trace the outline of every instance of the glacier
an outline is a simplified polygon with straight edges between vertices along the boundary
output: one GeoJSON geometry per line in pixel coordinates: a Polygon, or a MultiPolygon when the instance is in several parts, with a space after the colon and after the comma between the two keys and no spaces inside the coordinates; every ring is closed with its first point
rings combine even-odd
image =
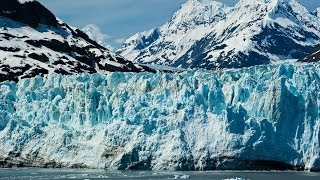
{"type": "Polygon", "coordinates": [[[103,168],[111,170],[203,170],[268,169],[291,169],[319,171],[320,167],[320,63],[301,64],[297,63],[288,63],[237,69],[209,71],[203,70],[174,73],[133,73],[115,72],[104,75],[97,74],[65,75],[52,74],[44,77],[38,76],[17,82],[0,82],[0,167],[24,166],[43,167],[103,168]]]}

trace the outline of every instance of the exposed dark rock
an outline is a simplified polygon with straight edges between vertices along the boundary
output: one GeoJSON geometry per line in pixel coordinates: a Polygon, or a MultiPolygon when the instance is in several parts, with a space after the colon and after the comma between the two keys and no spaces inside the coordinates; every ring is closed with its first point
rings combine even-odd
{"type": "Polygon", "coordinates": [[[13,52],[17,52],[21,50],[20,48],[8,47],[0,47],[0,50],[5,51],[13,52]]]}
{"type": "Polygon", "coordinates": [[[89,36],[80,30],[78,29],[76,29],[76,34],[77,32],[76,36],[83,38],[83,39],[97,47],[101,49],[102,49],[106,50],[107,49],[96,42],[90,39],[89,36]]]}
{"type": "Polygon", "coordinates": [[[39,26],[39,24],[40,24],[57,27],[58,25],[58,21],[57,21],[55,16],[46,8],[38,2],[37,1],[33,1],[27,2],[21,4],[16,0],[0,0],[0,16],[6,17],[11,19],[17,21],[21,22],[35,28],[39,26]]]}
{"type": "Polygon", "coordinates": [[[54,51],[62,52],[65,53],[70,54],[72,51],[72,49],[67,42],[61,42],[55,39],[50,39],[52,40],[26,40],[25,42],[31,45],[36,47],[40,47],[44,46],[54,51]]]}
{"type": "Polygon", "coordinates": [[[28,57],[38,60],[45,63],[49,61],[49,59],[45,54],[41,53],[40,55],[35,53],[32,53],[28,55],[28,57]]]}
{"type": "Polygon", "coordinates": [[[69,75],[71,75],[71,73],[70,73],[65,70],[61,68],[57,69],[53,72],[60,74],[69,75]]]}
{"type": "Polygon", "coordinates": [[[47,74],[50,72],[46,69],[42,69],[44,68],[37,67],[37,68],[32,69],[32,71],[28,74],[21,76],[22,80],[24,78],[30,78],[35,76],[38,75],[42,76],[47,74]]]}
{"type": "Polygon", "coordinates": [[[1,65],[0,68],[6,73],[4,74],[0,74],[0,81],[5,81],[10,80],[8,81],[13,81],[17,82],[19,79],[19,77],[23,75],[25,71],[29,70],[32,67],[28,64],[24,65],[26,66],[16,67],[12,68],[8,66],[5,66],[5,68],[1,68],[1,65]]]}
{"type": "Polygon", "coordinates": [[[318,45],[312,49],[311,54],[306,57],[299,60],[301,62],[316,62],[320,61],[320,44],[318,45]]]}
{"type": "Polygon", "coordinates": [[[22,59],[25,59],[27,57],[23,55],[21,55],[16,54],[12,56],[17,57],[22,59]]]}

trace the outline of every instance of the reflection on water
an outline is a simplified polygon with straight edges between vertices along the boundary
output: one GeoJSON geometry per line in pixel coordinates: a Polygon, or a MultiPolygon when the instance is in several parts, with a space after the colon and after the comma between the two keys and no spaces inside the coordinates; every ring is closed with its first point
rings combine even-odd
{"type": "Polygon", "coordinates": [[[225,171],[203,172],[184,172],[142,171],[114,171],[92,170],[88,170],[80,169],[82,170],[72,169],[46,169],[24,168],[19,168],[15,169],[0,169],[0,179],[10,179],[14,180],[27,179],[37,180],[54,179],[80,179],[84,180],[99,179],[140,179],[144,180],[155,179],[185,179],[204,180],[208,179],[213,180],[234,180],[232,179],[239,180],[247,179],[256,180],[274,180],[278,179],[285,180],[298,180],[302,179],[319,180],[320,178],[320,173],[302,172],[285,172],[273,171],[269,172],[265,171],[225,171]]]}

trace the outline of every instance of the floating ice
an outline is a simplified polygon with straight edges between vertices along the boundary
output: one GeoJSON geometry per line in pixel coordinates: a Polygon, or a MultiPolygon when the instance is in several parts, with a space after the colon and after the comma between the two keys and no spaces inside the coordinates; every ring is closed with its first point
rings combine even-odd
{"type": "Polygon", "coordinates": [[[237,178],[233,178],[223,179],[226,180],[246,180],[246,179],[235,177],[237,178]]]}

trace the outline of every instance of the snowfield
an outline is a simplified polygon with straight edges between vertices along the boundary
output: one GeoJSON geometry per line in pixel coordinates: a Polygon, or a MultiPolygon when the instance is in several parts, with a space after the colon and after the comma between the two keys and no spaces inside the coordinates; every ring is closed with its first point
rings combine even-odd
{"type": "Polygon", "coordinates": [[[64,76],[60,74],[21,80],[17,83],[8,81],[0,83],[0,166],[81,167],[114,169],[167,170],[283,169],[320,170],[319,128],[320,124],[320,64],[278,64],[233,70],[213,71],[188,71],[174,74],[158,73],[110,73],[106,75],[92,74],[64,76]]]}

